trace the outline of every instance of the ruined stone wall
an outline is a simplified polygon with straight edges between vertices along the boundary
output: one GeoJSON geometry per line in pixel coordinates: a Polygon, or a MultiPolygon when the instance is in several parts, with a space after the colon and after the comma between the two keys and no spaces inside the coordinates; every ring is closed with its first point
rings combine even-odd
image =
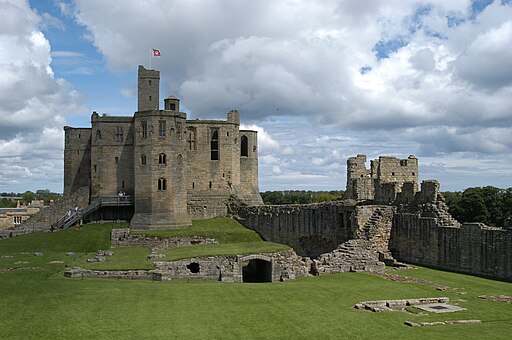
{"type": "Polygon", "coordinates": [[[183,247],[204,244],[218,244],[216,240],[210,238],[192,237],[177,237],[162,239],[155,237],[147,236],[143,234],[130,234],[130,229],[126,228],[121,228],[117,229],[113,229],[111,233],[111,248],[122,247],[150,247],[156,250],[160,250],[183,247]]]}
{"type": "Polygon", "coordinates": [[[240,192],[238,195],[247,205],[259,205],[264,204],[259,193],[258,174],[258,156],[257,131],[241,130],[240,133],[240,145],[241,149],[240,154],[240,192]]]}
{"type": "Polygon", "coordinates": [[[164,280],[181,279],[213,280],[225,282],[243,282],[243,270],[244,262],[256,259],[269,263],[271,271],[269,281],[285,281],[308,275],[308,264],[295,254],[293,250],[288,250],[276,253],[268,253],[234,256],[227,256],[205,257],[192,258],[169,262],[154,262],[156,268],[152,270],[130,270],[118,271],[92,270],[80,268],[69,268],[64,272],[64,276],[74,278],[81,278],[85,277],[98,278],[123,279],[138,279],[162,281],[164,280]]]}
{"type": "Polygon", "coordinates": [[[397,260],[409,263],[424,265],[447,270],[494,277],[512,281],[512,230],[488,227],[480,223],[467,223],[460,226],[442,226],[436,217],[423,217],[419,214],[398,213],[395,218],[391,239],[391,251],[397,260]]]}
{"type": "Polygon", "coordinates": [[[354,210],[354,206],[345,206],[340,203],[332,202],[319,204],[301,205],[275,206],[237,207],[234,212],[238,221],[247,228],[254,230],[265,240],[290,245],[300,256],[316,257],[323,253],[331,251],[340,244],[353,237],[354,231],[351,226],[350,215],[354,210]]]}

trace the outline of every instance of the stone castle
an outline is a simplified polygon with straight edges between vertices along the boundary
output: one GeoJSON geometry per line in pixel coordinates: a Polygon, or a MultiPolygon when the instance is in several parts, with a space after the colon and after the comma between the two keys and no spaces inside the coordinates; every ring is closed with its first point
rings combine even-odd
{"type": "Polygon", "coordinates": [[[103,197],[114,197],[120,193],[133,201],[134,212],[131,218],[131,227],[137,229],[170,229],[186,227],[191,224],[191,220],[227,215],[227,203],[232,197],[251,206],[262,204],[258,186],[258,160],[257,131],[240,130],[240,113],[232,109],[227,115],[227,120],[187,120],[186,113],[180,111],[180,100],[172,95],[164,100],[164,110],[159,109],[160,72],[138,67],[138,109],[133,116],[127,117],[92,114],[90,128],[65,127],[64,176],[64,195],[68,197],[82,188],[90,189],[90,201],[103,197]]]}
{"type": "MultiPolygon", "coordinates": [[[[481,223],[459,223],[450,214],[436,180],[418,181],[418,159],[413,156],[403,159],[386,156],[370,161],[370,168],[366,167],[366,156],[358,155],[347,160],[347,185],[345,198],[341,201],[312,204],[271,206],[262,204],[258,188],[258,155],[256,131],[240,130],[240,114],[234,110],[229,112],[225,121],[211,120],[187,120],[177,97],[169,97],[164,100],[164,110],[159,110],[159,72],[138,66],[138,110],[132,117],[116,117],[92,113],[90,128],[65,127],[64,174],[64,200],[42,210],[11,230],[0,230],[0,239],[38,231],[51,231],[68,227],[80,221],[130,220],[131,229],[173,229],[189,227],[191,220],[231,215],[247,228],[254,230],[265,240],[289,245],[294,251],[280,254],[254,254],[246,256],[189,259],[175,262],[161,262],[154,271],[108,274],[133,277],[204,278],[237,281],[242,280],[245,261],[255,261],[255,269],[270,281],[287,279],[310,274],[318,275],[350,271],[384,272],[385,265],[402,266],[402,262],[491,277],[512,281],[512,221],[502,228],[489,227],[481,223]],[[70,208],[78,207],[71,216],[70,208]]],[[[112,244],[164,247],[159,239],[144,238],[125,229],[112,234],[112,244]]],[[[189,245],[215,240],[181,239],[172,242],[189,245]]],[[[72,276],[101,276],[103,272],[78,272],[67,273],[72,276]]]]}

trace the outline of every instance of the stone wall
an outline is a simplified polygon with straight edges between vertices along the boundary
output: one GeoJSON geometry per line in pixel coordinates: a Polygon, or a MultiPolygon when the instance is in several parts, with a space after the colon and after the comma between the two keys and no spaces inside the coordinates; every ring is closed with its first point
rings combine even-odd
{"type": "Polygon", "coordinates": [[[76,208],[74,207],[84,208],[88,206],[89,202],[89,189],[86,187],[82,187],[74,192],[74,193],[64,197],[64,199],[52,206],[43,207],[39,212],[33,214],[20,225],[11,230],[0,230],[0,239],[14,237],[20,235],[41,231],[50,231],[53,224],[60,218],[65,215],[67,211],[76,208]]]}
{"type": "Polygon", "coordinates": [[[467,223],[460,226],[442,226],[436,217],[424,217],[419,214],[400,213],[396,215],[392,232],[391,250],[395,258],[400,261],[454,271],[500,278],[512,281],[512,230],[508,229],[492,228],[479,223],[467,223]]]}
{"type": "Polygon", "coordinates": [[[234,213],[237,220],[247,228],[254,230],[265,240],[290,245],[300,256],[316,257],[323,253],[331,251],[344,242],[352,238],[355,230],[351,226],[350,217],[355,208],[354,206],[345,206],[339,202],[331,202],[327,203],[302,205],[272,206],[240,207],[234,208],[234,213]]]}
{"type": "Polygon", "coordinates": [[[74,267],[67,269],[64,273],[65,277],[78,278],[88,277],[97,278],[126,279],[134,279],[155,280],[159,281],[177,279],[187,279],[214,280],[226,282],[242,282],[244,279],[244,263],[253,260],[258,260],[270,264],[270,270],[267,282],[284,281],[308,275],[309,263],[304,261],[291,250],[281,252],[257,254],[241,256],[225,256],[192,258],[169,262],[155,262],[155,269],[149,270],[130,270],[118,271],[92,270],[74,267]]]}
{"type": "Polygon", "coordinates": [[[130,228],[121,228],[119,229],[113,229],[111,233],[111,247],[151,247],[160,250],[182,247],[203,244],[218,244],[216,240],[210,238],[192,237],[177,237],[165,239],[161,239],[157,237],[152,237],[141,234],[130,234],[130,228]]]}

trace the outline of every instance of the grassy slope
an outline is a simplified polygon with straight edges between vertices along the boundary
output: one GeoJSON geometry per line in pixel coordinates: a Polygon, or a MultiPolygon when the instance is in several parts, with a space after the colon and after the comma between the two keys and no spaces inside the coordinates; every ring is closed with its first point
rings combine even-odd
{"type": "Polygon", "coordinates": [[[441,292],[422,284],[392,282],[364,273],[349,273],[301,279],[284,283],[250,284],[191,281],[164,282],[66,279],[61,275],[65,264],[48,264],[52,260],[60,260],[71,266],[75,259],[64,255],[65,251],[76,251],[78,257],[97,249],[105,249],[105,241],[112,225],[86,226],[81,232],[67,231],[51,234],[36,234],[0,241],[0,255],[10,255],[15,257],[0,259],[0,267],[13,267],[15,262],[22,260],[30,263],[16,266],[38,266],[38,271],[13,271],[0,274],[0,338],[266,338],[292,338],[296,339],[327,338],[464,338],[471,339],[494,338],[508,338],[512,331],[512,310],[510,304],[477,299],[480,294],[495,294],[512,295],[512,284],[459,274],[423,269],[399,272],[399,274],[420,277],[459,288],[459,290],[441,292]],[[462,312],[422,316],[416,316],[398,312],[374,313],[352,309],[356,302],[367,300],[423,297],[448,296],[451,301],[469,310],[462,312]],[[403,325],[404,320],[427,321],[476,318],[485,321],[479,325],[409,328],[403,325]],[[46,254],[39,258],[32,254],[36,249],[46,254]]]}

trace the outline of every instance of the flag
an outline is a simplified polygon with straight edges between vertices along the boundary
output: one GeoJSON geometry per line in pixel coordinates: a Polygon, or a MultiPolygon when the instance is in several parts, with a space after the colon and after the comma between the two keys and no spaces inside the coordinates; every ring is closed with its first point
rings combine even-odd
{"type": "Polygon", "coordinates": [[[160,50],[158,49],[152,49],[152,56],[158,58],[161,56],[160,50]]]}

